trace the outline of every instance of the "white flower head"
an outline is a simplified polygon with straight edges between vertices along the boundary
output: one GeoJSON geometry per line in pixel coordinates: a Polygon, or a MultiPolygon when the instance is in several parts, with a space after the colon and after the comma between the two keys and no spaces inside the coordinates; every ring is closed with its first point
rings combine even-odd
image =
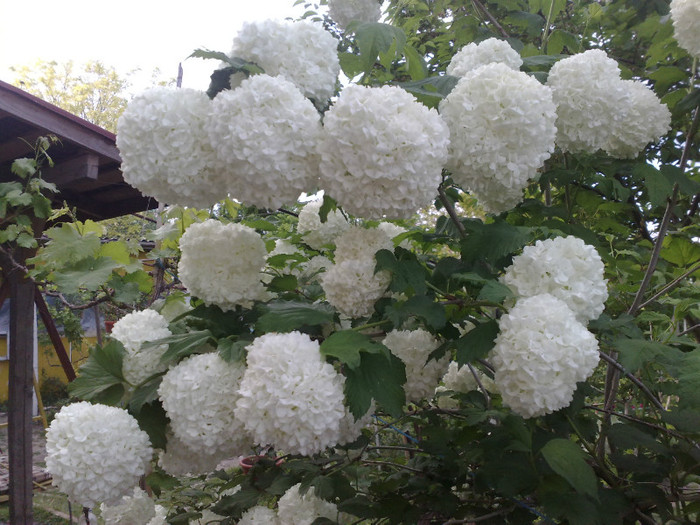
{"type": "Polygon", "coordinates": [[[417,402],[432,395],[440,380],[446,371],[449,363],[449,354],[437,360],[428,357],[441,343],[430,333],[422,329],[416,330],[391,330],[386,336],[382,343],[396,356],[404,362],[406,369],[406,376],[407,380],[404,386],[407,402],[417,402]]]}
{"type": "Polygon", "coordinates": [[[166,508],[160,505],[155,505],[155,515],[146,525],[167,525],[167,515],[168,513],[166,508]]]}
{"type": "Polygon", "coordinates": [[[366,22],[376,22],[380,19],[381,13],[381,3],[376,0],[328,0],[329,15],[334,22],[342,29],[346,29],[349,24],[353,21],[366,22]]]}
{"type": "Polygon", "coordinates": [[[235,223],[226,224],[210,219],[200,223],[191,224],[181,237],[180,244],[182,255],[178,266],[179,278],[192,295],[200,298],[207,304],[216,304],[224,310],[231,310],[237,305],[248,307],[256,300],[266,299],[266,293],[261,282],[261,271],[265,265],[267,251],[262,237],[250,227],[235,223]]]}
{"type": "Polygon", "coordinates": [[[557,134],[556,143],[562,150],[574,153],[581,152],[595,152],[605,147],[609,141],[612,128],[618,129],[620,125],[625,119],[622,108],[626,90],[620,79],[620,71],[616,61],[608,57],[603,50],[594,49],[565,58],[555,63],[549,73],[547,84],[552,90],[554,101],[557,107],[557,134]]]}
{"type": "Polygon", "coordinates": [[[478,67],[492,63],[502,63],[514,70],[518,71],[522,65],[523,61],[519,54],[506,41],[495,38],[489,38],[477,44],[473,42],[468,44],[460,49],[452,58],[446,69],[447,74],[461,77],[478,67]]]}
{"type": "Polygon", "coordinates": [[[568,406],[571,402],[577,383],[586,380],[593,372],[599,360],[597,339],[575,317],[564,302],[546,293],[518,300],[513,308],[499,320],[500,330],[490,359],[496,370],[495,379],[504,403],[516,413],[526,418],[544,415],[568,406]]]}
{"type": "Polygon", "coordinates": [[[280,75],[295,84],[304,95],[320,102],[325,102],[334,94],[340,67],[337,51],[338,41],[320,24],[307,21],[286,22],[271,20],[244,23],[234,40],[231,55],[256,63],[270,76],[280,75]]]}
{"type": "Polygon", "coordinates": [[[319,211],[323,203],[322,199],[317,199],[306,204],[299,213],[297,226],[297,230],[302,236],[304,242],[314,249],[321,250],[325,245],[334,244],[336,237],[348,229],[350,225],[344,215],[340,210],[332,210],[328,213],[326,222],[321,222],[319,211]]]}
{"type": "Polygon", "coordinates": [[[626,95],[623,101],[624,106],[619,109],[625,116],[624,120],[617,121],[611,130],[608,142],[604,147],[605,151],[610,155],[617,158],[634,158],[648,143],[656,141],[670,129],[671,114],[666,105],[662,103],[653,91],[642,82],[633,80],[622,80],[626,95]]]}
{"type": "Polygon", "coordinates": [[[697,0],[672,0],[670,6],[671,17],[673,24],[675,37],[681,47],[695,57],[700,57],[700,2],[697,0]]]}
{"type": "Polygon", "coordinates": [[[511,288],[517,296],[526,297],[547,293],[563,301],[582,323],[598,318],[604,309],[604,304],[608,297],[607,282],[604,278],[604,264],[594,247],[586,244],[579,238],[572,236],[536,241],[535,246],[526,246],[521,254],[513,258],[513,264],[507,268],[502,278],[503,282],[511,288]]]}
{"type": "Polygon", "coordinates": [[[498,213],[509,209],[522,199],[522,192],[529,182],[537,177],[537,171],[554,151],[555,125],[556,113],[550,89],[523,72],[515,71],[502,63],[492,63],[468,72],[440,104],[440,113],[450,129],[451,139],[447,167],[451,172],[454,180],[466,190],[475,193],[481,204],[490,211],[498,213]]]}
{"type": "Polygon", "coordinates": [[[363,228],[359,226],[352,226],[336,239],[335,261],[342,261],[356,259],[374,258],[375,254],[380,250],[388,250],[393,252],[394,247],[391,236],[383,228],[363,228]]]}
{"type": "Polygon", "coordinates": [[[93,507],[99,502],[114,504],[138,483],[139,477],[144,474],[153,452],[147,434],[139,428],[137,421],[124,409],[79,401],[63,407],[56,415],[46,432],[46,465],[53,478],[53,484],[73,501],[87,507],[93,507]]]}
{"type": "Polygon", "coordinates": [[[167,450],[160,452],[158,459],[158,465],[167,473],[176,477],[189,475],[194,476],[204,474],[213,471],[224,458],[222,452],[217,448],[199,447],[191,448],[183,442],[173,433],[169,428],[166,434],[167,440],[167,450]]]}
{"type": "Polygon", "coordinates": [[[259,506],[255,506],[244,512],[237,524],[240,525],[280,525],[277,515],[274,510],[267,507],[259,506]]]}
{"type": "Polygon", "coordinates": [[[103,503],[100,507],[101,512],[101,516],[104,521],[105,525],[121,525],[125,524],[136,525],[145,525],[156,516],[155,503],[144,490],[137,486],[133,490],[133,495],[124,495],[118,504],[109,506],[103,503]]]}
{"type": "Polygon", "coordinates": [[[227,196],[220,173],[213,168],[214,156],[204,129],[205,120],[210,108],[210,101],[206,94],[195,90],[158,87],[147,91],[133,98],[118,121],[117,144],[122,159],[121,168],[125,181],[146,195],[154,197],[163,203],[200,207],[208,207],[227,196]]]}
{"type": "Polygon", "coordinates": [[[338,99],[325,115],[322,141],[320,145],[321,163],[321,186],[340,203],[345,210],[356,216],[368,218],[409,218],[420,208],[430,203],[436,195],[441,179],[441,171],[447,157],[447,146],[449,142],[449,131],[435,110],[427,108],[407,92],[396,86],[369,87],[350,85],[343,90],[338,99]]]}
{"type": "Polygon", "coordinates": [[[248,347],[247,366],[235,405],[235,417],[242,421],[255,442],[261,445],[271,444],[278,450],[293,454],[312,455],[338,443],[340,436],[340,422],[345,413],[343,386],[344,378],[322,359],[318,342],[311,340],[308,335],[296,332],[282,334],[269,333],[255,339],[248,347]]]}
{"type": "Polygon", "coordinates": [[[342,260],[326,270],[321,276],[321,284],[325,293],[327,301],[342,314],[352,318],[365,316],[371,314],[373,310],[374,303],[383,296],[391,282],[391,274],[385,270],[375,273],[376,262],[373,256],[359,259],[352,259],[342,260]]]}
{"type": "Polygon", "coordinates": [[[338,511],[336,505],[321,499],[314,494],[312,488],[302,495],[299,490],[301,484],[297,484],[290,488],[278,501],[278,515],[280,522],[285,525],[310,525],[318,518],[323,517],[331,520],[336,521],[338,517],[338,511]]]}
{"type": "Polygon", "coordinates": [[[123,345],[126,352],[124,356],[122,368],[124,378],[132,385],[138,385],[150,376],[167,368],[160,363],[160,359],[168,348],[168,344],[142,351],[143,344],[148,341],[152,341],[172,335],[168,327],[168,321],[161,315],[153,310],[147,309],[142,311],[137,311],[127,314],[114,324],[111,335],[123,345]]]}
{"type": "Polygon", "coordinates": [[[249,437],[244,430],[244,422],[234,416],[233,406],[238,396],[237,392],[244,372],[244,366],[239,363],[227,363],[216,353],[193,355],[183,360],[166,373],[157,391],[168,416],[173,434],[187,447],[194,450],[205,448],[211,451],[212,457],[217,450],[221,459],[245,453],[252,443],[249,437]]]}
{"type": "Polygon", "coordinates": [[[357,420],[348,407],[345,407],[345,413],[340,422],[340,438],[337,444],[342,445],[352,443],[360,437],[362,429],[367,427],[371,423],[373,414],[375,413],[376,407],[373,399],[368,410],[368,411],[357,420]]]}
{"type": "Polygon", "coordinates": [[[260,207],[276,209],[284,204],[296,202],[300,194],[316,184],[318,176],[318,157],[316,152],[321,133],[320,115],[309,100],[289,81],[280,76],[256,75],[244,80],[237,89],[221,91],[213,101],[205,128],[216,156],[218,170],[228,173],[226,190],[234,197],[242,202],[260,207]]]}

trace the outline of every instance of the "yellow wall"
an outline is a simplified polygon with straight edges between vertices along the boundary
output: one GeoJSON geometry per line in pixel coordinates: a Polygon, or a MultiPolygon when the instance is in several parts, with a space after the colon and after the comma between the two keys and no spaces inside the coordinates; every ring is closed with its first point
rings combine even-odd
{"type": "MultiPolygon", "coordinates": [[[[44,380],[50,377],[55,377],[67,384],[67,379],[62,367],[53,347],[50,342],[44,343],[40,341],[38,347],[38,378],[40,386],[44,380]]],[[[83,338],[82,346],[79,349],[74,346],[70,350],[68,341],[64,338],[62,338],[64,346],[71,357],[72,364],[76,371],[83,363],[87,359],[89,348],[93,346],[96,342],[96,338],[83,338]]],[[[0,360],[0,402],[7,402],[8,394],[9,366],[9,361],[5,360],[0,360]]],[[[7,354],[7,338],[0,336],[0,357],[5,357],[7,354]]]]}

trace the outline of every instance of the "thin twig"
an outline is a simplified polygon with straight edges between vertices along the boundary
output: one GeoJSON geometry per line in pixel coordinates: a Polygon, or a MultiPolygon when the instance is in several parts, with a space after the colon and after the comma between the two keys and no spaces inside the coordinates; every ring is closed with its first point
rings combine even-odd
{"type": "Polygon", "coordinates": [[[466,238],[466,231],[464,226],[460,220],[454,207],[449,199],[446,194],[442,186],[441,185],[438,189],[439,198],[447,211],[451,219],[456,226],[462,238],[466,238]]]}
{"type": "Polygon", "coordinates": [[[59,292],[44,290],[43,293],[48,296],[58,298],[64,306],[71,310],[85,310],[93,307],[100,304],[111,300],[114,291],[110,291],[110,293],[104,296],[81,305],[72,304],[66,299],[64,295],[59,292]]]}
{"type": "Polygon", "coordinates": [[[644,308],[653,302],[661,296],[671,290],[678,286],[684,279],[700,269],[700,263],[699,263],[683,274],[670,283],[665,286],[658,292],[653,296],[639,306],[640,310],[644,308]]]}
{"type": "Polygon", "coordinates": [[[387,446],[380,445],[376,446],[371,446],[366,448],[366,451],[381,450],[391,450],[404,451],[424,453],[425,451],[419,448],[404,446],[393,446],[385,445],[387,446]]]}
{"type": "MultiPolygon", "coordinates": [[[[697,132],[700,121],[700,105],[695,110],[695,114],[692,122],[686,137],[686,141],[681,159],[680,169],[683,173],[685,170],[685,164],[690,156],[691,144],[694,138],[695,133],[697,132]]],[[[700,192],[694,196],[689,210],[684,221],[684,225],[688,225],[697,211],[700,204],[700,192]]]]}
{"type": "Polygon", "coordinates": [[[621,372],[642,391],[659,410],[664,411],[663,405],[649,389],[647,386],[632,374],[626,371],[622,365],[609,355],[602,351],[598,351],[601,358],[621,372]]]}
{"type": "Polygon", "coordinates": [[[699,328],[700,328],[700,324],[696,324],[680,332],[678,335],[681,336],[685,335],[699,328]]]}
{"type": "Polygon", "coordinates": [[[490,396],[488,392],[483,385],[479,377],[477,372],[471,364],[467,362],[467,365],[479,388],[481,392],[484,396],[486,401],[486,408],[489,409],[491,408],[491,400],[490,396]]]}
{"type": "Polygon", "coordinates": [[[500,24],[495,17],[491,14],[480,0],[472,0],[473,4],[476,5],[489,20],[498,30],[505,39],[509,38],[509,35],[500,24]]]}
{"type": "Polygon", "coordinates": [[[422,474],[425,473],[421,470],[410,467],[403,465],[389,462],[368,460],[362,460],[361,463],[365,465],[374,465],[392,467],[396,468],[410,471],[416,473],[422,474]]]}

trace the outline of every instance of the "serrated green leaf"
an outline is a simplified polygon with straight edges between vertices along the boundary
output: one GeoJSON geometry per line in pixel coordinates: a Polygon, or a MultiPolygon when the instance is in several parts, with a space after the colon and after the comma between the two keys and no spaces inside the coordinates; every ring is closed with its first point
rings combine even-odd
{"type": "Polygon", "coordinates": [[[405,400],[405,395],[402,386],[406,381],[405,366],[401,360],[391,354],[362,352],[360,366],[355,369],[348,369],[344,372],[346,376],[345,393],[348,407],[356,419],[360,418],[369,410],[372,398],[391,415],[397,417],[401,414],[405,400]]]}
{"type": "Polygon", "coordinates": [[[447,322],[444,306],[437,303],[430,297],[423,295],[415,295],[408,299],[403,306],[404,312],[424,319],[428,326],[436,330],[442,328],[447,322]]]}
{"type": "Polygon", "coordinates": [[[21,232],[18,236],[16,240],[17,245],[24,248],[33,248],[37,246],[37,242],[33,235],[27,232],[21,232]]]}
{"type": "Polygon", "coordinates": [[[678,235],[671,235],[664,238],[660,254],[662,258],[672,263],[681,267],[686,267],[700,260],[700,245],[690,240],[686,237],[678,235]]]}
{"type": "Polygon", "coordinates": [[[642,367],[645,363],[657,360],[660,356],[667,355],[668,357],[679,355],[680,351],[672,347],[656,342],[643,339],[634,339],[620,338],[613,341],[613,346],[619,353],[619,362],[627,371],[634,372],[642,367]]]}
{"type": "Polygon", "coordinates": [[[51,205],[51,200],[47,198],[42,195],[32,195],[32,203],[35,216],[41,218],[48,218],[51,213],[52,208],[51,205]]]}
{"type": "Polygon", "coordinates": [[[352,26],[355,37],[355,41],[358,46],[362,63],[362,70],[366,73],[370,71],[381,53],[386,53],[396,41],[396,54],[401,56],[406,40],[406,35],[402,29],[391,25],[377,22],[367,22],[352,26]]]}
{"type": "Polygon", "coordinates": [[[160,471],[153,471],[147,475],[145,481],[149,488],[151,488],[158,498],[163,490],[170,490],[180,485],[180,480],[177,478],[160,471]]]}
{"type": "Polygon", "coordinates": [[[90,353],[86,362],[80,367],[77,378],[67,385],[69,392],[74,396],[84,400],[98,400],[107,404],[115,404],[122,398],[124,391],[123,384],[122,363],[125,352],[123,346],[118,341],[112,340],[103,346],[95,346],[90,353]]]}
{"type": "Polygon", "coordinates": [[[472,230],[462,242],[462,254],[465,261],[473,261],[480,259],[495,263],[517,252],[530,241],[531,228],[514,226],[501,220],[493,223],[476,225],[472,226],[472,230]]]}
{"type": "Polygon", "coordinates": [[[352,330],[336,331],[323,341],[320,347],[321,354],[325,357],[335,357],[351,369],[357,369],[361,363],[361,356],[362,352],[373,353],[387,352],[386,347],[363,334],[352,330]]]}
{"type": "Polygon", "coordinates": [[[498,321],[492,320],[480,324],[455,341],[456,353],[456,359],[459,365],[462,366],[475,360],[484,358],[493,347],[495,343],[495,339],[499,332],[498,321]]]}
{"type": "Polygon", "coordinates": [[[145,404],[141,406],[138,412],[132,414],[138,422],[140,428],[148,434],[151,444],[155,448],[165,449],[167,444],[166,429],[169,422],[167,415],[160,402],[156,400],[150,403],[145,404]]]}
{"type": "Polygon", "coordinates": [[[513,292],[508,286],[498,281],[489,280],[481,289],[477,298],[479,300],[501,303],[506,299],[513,297],[513,292]]]}
{"type": "Polygon", "coordinates": [[[585,460],[586,456],[580,447],[576,444],[566,439],[551,439],[541,450],[542,456],[553,471],[562,477],[578,492],[589,496],[597,500],[597,479],[593,470],[585,460]]]}
{"type": "Polygon", "coordinates": [[[48,229],[45,233],[50,240],[42,249],[41,257],[54,262],[58,265],[68,262],[75,262],[88,257],[96,255],[99,249],[101,244],[99,235],[93,233],[83,236],[69,223],[64,223],[59,226],[48,229]]]}
{"type": "Polygon", "coordinates": [[[406,60],[406,68],[413,81],[418,81],[423,79],[428,75],[428,70],[424,58],[416,50],[413,46],[407,44],[404,48],[404,53],[406,60]]]}
{"type": "Polygon", "coordinates": [[[257,322],[256,329],[262,332],[288,332],[304,326],[310,326],[324,324],[333,320],[335,313],[334,309],[328,305],[320,303],[316,304],[312,304],[293,301],[274,301],[262,306],[264,313],[257,322]]]}
{"type": "Polygon", "coordinates": [[[181,334],[176,334],[150,342],[146,342],[142,344],[142,351],[152,349],[165,344],[168,344],[168,350],[161,355],[160,363],[169,363],[196,353],[199,353],[203,346],[207,345],[212,340],[212,333],[208,330],[197,331],[188,332],[181,334]]]}
{"type": "Polygon", "coordinates": [[[21,178],[25,179],[30,176],[36,173],[37,165],[35,159],[31,158],[21,158],[13,161],[11,168],[11,172],[21,178]]]}
{"type": "Polygon", "coordinates": [[[293,291],[297,288],[298,284],[297,278],[293,275],[287,274],[288,275],[276,276],[272,279],[268,285],[268,289],[273,292],[280,292],[293,291]]]}
{"type": "Polygon", "coordinates": [[[162,381],[162,375],[160,375],[152,379],[151,379],[140,385],[135,389],[129,401],[129,409],[134,413],[139,413],[143,405],[155,401],[158,397],[157,391],[162,381]]]}
{"type": "Polygon", "coordinates": [[[121,266],[109,257],[87,257],[73,264],[65,266],[63,270],[54,272],[53,279],[58,288],[65,293],[76,293],[81,289],[89,291],[97,291],[100,287],[108,282],[114,270],[121,266]]]}

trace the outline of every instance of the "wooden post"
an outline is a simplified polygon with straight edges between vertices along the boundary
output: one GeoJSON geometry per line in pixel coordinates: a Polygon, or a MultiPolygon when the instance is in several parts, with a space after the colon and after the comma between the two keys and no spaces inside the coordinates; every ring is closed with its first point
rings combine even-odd
{"type": "Polygon", "coordinates": [[[76,374],[62,340],[53,319],[50,314],[44,298],[39,289],[35,288],[35,295],[34,299],[40,316],[47,331],[49,337],[52,343],[68,381],[72,381],[76,378],[76,374]]]}
{"type": "Polygon", "coordinates": [[[10,285],[10,336],[8,441],[9,463],[9,492],[10,522],[14,524],[33,524],[32,499],[33,484],[32,467],[32,416],[33,384],[34,308],[34,291],[35,285],[16,269],[4,273],[10,285]]]}

